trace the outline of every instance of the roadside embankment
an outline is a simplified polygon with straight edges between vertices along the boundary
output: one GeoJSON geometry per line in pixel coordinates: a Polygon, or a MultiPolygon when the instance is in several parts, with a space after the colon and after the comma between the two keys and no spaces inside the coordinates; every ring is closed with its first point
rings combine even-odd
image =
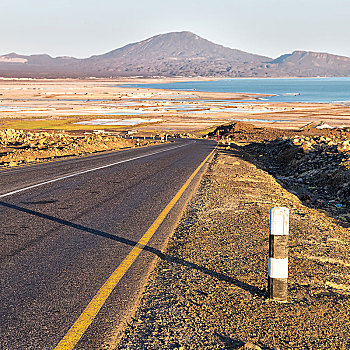
{"type": "Polygon", "coordinates": [[[304,130],[293,131],[269,128],[259,128],[247,123],[235,123],[230,125],[220,127],[219,131],[226,146],[231,141],[238,145],[244,146],[245,150],[254,155],[258,160],[259,166],[267,170],[287,189],[298,196],[308,206],[325,210],[334,217],[339,218],[345,222],[350,222],[350,130],[346,128],[319,129],[310,123],[304,130]]]}
{"type": "Polygon", "coordinates": [[[34,132],[28,131],[9,129],[0,130],[0,166],[14,166],[22,164],[40,161],[69,156],[75,156],[104,151],[109,151],[118,149],[136,147],[138,143],[140,146],[145,146],[157,142],[152,140],[123,139],[115,136],[90,134],[86,135],[71,135],[63,133],[34,132]]]}
{"type": "Polygon", "coordinates": [[[298,197],[289,192],[266,171],[260,168],[255,156],[247,153],[242,147],[234,145],[228,150],[226,145],[220,148],[216,157],[203,178],[197,194],[189,205],[168,246],[152,276],[146,289],[139,309],[119,344],[118,349],[340,349],[345,349],[350,347],[350,269],[350,232],[335,219],[303,204],[298,197]],[[285,304],[269,302],[267,298],[267,278],[269,223],[269,209],[275,206],[287,206],[290,210],[289,289],[289,301],[285,304]]]}
{"type": "Polygon", "coordinates": [[[254,153],[259,157],[260,163],[267,167],[269,170],[284,187],[298,195],[301,200],[309,206],[326,210],[335,217],[341,219],[346,222],[350,222],[350,136],[345,133],[338,132],[327,136],[315,136],[297,135],[291,138],[285,139],[279,139],[268,142],[250,144],[245,147],[249,151],[254,153]]]}

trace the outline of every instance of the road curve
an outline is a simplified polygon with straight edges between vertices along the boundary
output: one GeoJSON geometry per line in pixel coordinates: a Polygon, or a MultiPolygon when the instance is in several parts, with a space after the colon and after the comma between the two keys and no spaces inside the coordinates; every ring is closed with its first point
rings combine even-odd
{"type": "MultiPolygon", "coordinates": [[[[116,269],[199,165],[216,146],[213,142],[201,140],[180,140],[175,143],[52,162],[33,166],[0,171],[0,241],[0,349],[54,349],[109,277],[116,269]]],[[[148,244],[124,275],[76,346],[76,349],[100,349],[110,342],[121,324],[132,311],[156,256],[170,233],[179,216],[191,189],[189,188],[170,212],[148,244]]]]}

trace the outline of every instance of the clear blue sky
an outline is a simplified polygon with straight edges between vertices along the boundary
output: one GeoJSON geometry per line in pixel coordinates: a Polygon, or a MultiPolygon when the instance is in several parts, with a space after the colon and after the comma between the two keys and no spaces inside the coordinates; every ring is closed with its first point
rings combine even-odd
{"type": "Polygon", "coordinates": [[[320,51],[350,56],[350,0],[187,0],[44,0],[0,0],[0,54],[14,52],[23,54],[46,53],[55,56],[68,55],[78,57],[86,57],[96,54],[104,53],[129,43],[139,41],[160,33],[186,30],[191,31],[207,39],[226,46],[272,57],[298,50],[320,51]]]}

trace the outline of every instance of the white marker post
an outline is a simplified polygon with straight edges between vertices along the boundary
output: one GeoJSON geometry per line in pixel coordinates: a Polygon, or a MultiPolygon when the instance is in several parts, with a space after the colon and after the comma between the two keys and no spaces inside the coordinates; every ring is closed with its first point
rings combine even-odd
{"type": "Polygon", "coordinates": [[[270,212],[270,224],[269,247],[268,279],[269,298],[273,301],[286,302],[287,300],[288,274],[288,249],[289,227],[289,209],[285,207],[273,207],[270,212]]]}

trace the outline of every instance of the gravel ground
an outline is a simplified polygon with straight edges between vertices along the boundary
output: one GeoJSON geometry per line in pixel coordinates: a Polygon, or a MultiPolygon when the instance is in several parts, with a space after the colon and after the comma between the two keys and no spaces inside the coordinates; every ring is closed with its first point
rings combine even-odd
{"type": "Polygon", "coordinates": [[[151,140],[136,139],[126,139],[114,136],[90,134],[88,135],[81,134],[77,135],[72,135],[59,133],[37,132],[9,129],[0,130],[0,166],[7,166],[11,167],[23,164],[30,163],[64,157],[76,156],[98,152],[109,151],[141,146],[145,146],[159,142],[151,140]]]}
{"type": "Polygon", "coordinates": [[[302,204],[298,198],[279,185],[271,175],[255,166],[253,157],[244,152],[241,147],[235,146],[229,150],[221,148],[202,180],[198,192],[188,207],[157,267],[154,271],[141,301],[140,308],[119,343],[117,349],[344,349],[350,349],[350,277],[349,230],[325,214],[302,204]],[[272,206],[286,206],[290,209],[289,300],[286,304],[271,302],[267,298],[267,282],[269,211],[272,206]]]}

